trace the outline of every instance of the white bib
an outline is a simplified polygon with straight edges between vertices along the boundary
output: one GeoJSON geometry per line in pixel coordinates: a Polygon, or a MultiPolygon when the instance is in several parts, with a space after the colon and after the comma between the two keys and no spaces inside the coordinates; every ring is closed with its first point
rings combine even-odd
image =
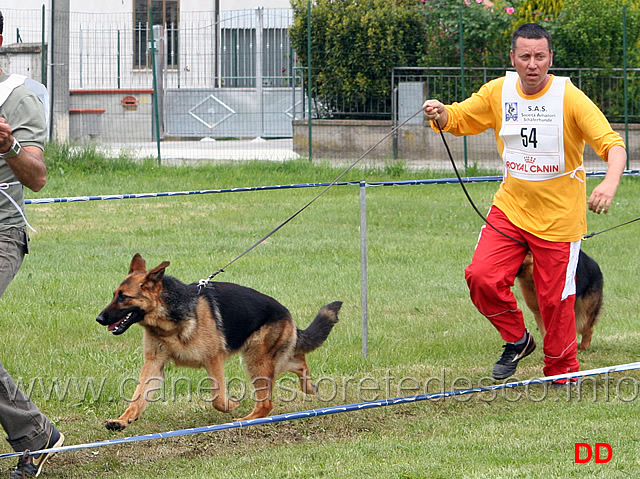
{"type": "Polygon", "coordinates": [[[7,99],[14,89],[23,84],[38,96],[43,105],[46,119],[48,124],[49,118],[49,96],[46,87],[42,84],[34,80],[23,75],[15,74],[11,74],[5,81],[0,83],[0,105],[4,104],[7,99]]]}
{"type": "Polygon", "coordinates": [[[517,72],[507,72],[502,91],[502,107],[503,121],[499,135],[504,143],[503,157],[505,173],[519,179],[531,181],[542,181],[565,175],[564,141],[563,132],[563,105],[565,86],[568,77],[554,77],[547,93],[534,100],[525,100],[518,94],[516,86],[519,78],[517,72]]]}

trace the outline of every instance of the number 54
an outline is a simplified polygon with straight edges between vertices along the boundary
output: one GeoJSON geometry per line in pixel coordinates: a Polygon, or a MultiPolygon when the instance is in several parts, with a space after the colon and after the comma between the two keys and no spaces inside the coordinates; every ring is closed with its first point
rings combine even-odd
{"type": "Polygon", "coordinates": [[[528,132],[529,128],[521,128],[521,133],[522,143],[525,148],[530,146],[531,144],[533,148],[537,148],[537,133],[536,128],[532,128],[528,132]]]}

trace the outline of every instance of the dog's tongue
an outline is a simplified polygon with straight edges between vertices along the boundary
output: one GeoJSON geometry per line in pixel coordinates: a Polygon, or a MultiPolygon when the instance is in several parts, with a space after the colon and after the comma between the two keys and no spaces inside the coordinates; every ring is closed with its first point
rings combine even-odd
{"type": "Polygon", "coordinates": [[[121,320],[108,326],[108,331],[112,332],[113,331],[126,319],[126,317],[121,320]]]}

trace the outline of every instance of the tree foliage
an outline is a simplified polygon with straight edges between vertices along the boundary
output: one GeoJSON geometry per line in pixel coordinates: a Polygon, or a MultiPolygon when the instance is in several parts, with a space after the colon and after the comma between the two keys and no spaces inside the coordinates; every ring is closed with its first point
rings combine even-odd
{"type": "MultiPolygon", "coordinates": [[[[327,116],[331,111],[360,112],[368,102],[389,102],[391,88],[390,81],[392,68],[396,66],[415,66],[421,53],[425,35],[419,0],[314,0],[311,11],[313,91],[319,107],[327,116]]],[[[308,0],[293,0],[294,22],[289,32],[292,45],[296,50],[299,62],[306,67],[308,60],[307,36],[308,0]]]]}
{"type": "Polygon", "coordinates": [[[564,8],[556,20],[547,26],[552,35],[554,46],[554,62],[557,66],[570,67],[600,67],[607,68],[622,67],[624,58],[623,43],[623,4],[627,5],[626,28],[629,66],[638,66],[638,42],[640,38],[640,2],[622,2],[615,0],[572,0],[564,2],[564,8]]]}
{"type": "Polygon", "coordinates": [[[295,21],[290,29],[291,42],[297,52],[299,64],[307,66],[307,26],[308,4],[312,1],[311,18],[313,81],[313,94],[317,110],[323,116],[388,110],[391,99],[391,72],[394,67],[420,66],[429,67],[461,67],[460,40],[461,25],[464,44],[464,63],[466,67],[492,67],[505,68],[510,66],[509,53],[512,32],[517,26],[530,22],[540,23],[551,32],[554,48],[554,68],[597,67],[608,69],[622,66],[624,58],[622,5],[626,6],[627,59],[629,67],[640,67],[640,0],[468,0],[292,0],[295,21]]]}
{"type": "Polygon", "coordinates": [[[515,0],[511,2],[514,10],[513,16],[514,22],[514,27],[527,23],[537,23],[544,24],[554,20],[559,16],[563,9],[564,4],[564,0],[515,0]]]}
{"type": "Polygon", "coordinates": [[[421,64],[425,66],[460,66],[460,22],[462,21],[465,66],[504,66],[509,57],[509,42],[511,26],[511,17],[507,10],[511,6],[502,1],[497,1],[492,5],[485,4],[483,0],[425,0],[424,5],[424,20],[427,27],[426,48],[421,64]]]}

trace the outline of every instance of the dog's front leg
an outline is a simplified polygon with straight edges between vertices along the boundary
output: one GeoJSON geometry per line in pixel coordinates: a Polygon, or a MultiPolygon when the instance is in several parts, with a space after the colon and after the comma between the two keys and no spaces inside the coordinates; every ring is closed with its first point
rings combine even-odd
{"type": "Polygon", "coordinates": [[[108,430],[123,430],[134,421],[138,419],[157,390],[160,389],[164,379],[164,367],[165,361],[156,356],[146,356],[145,362],[141,371],[140,377],[134,394],[130,401],[130,405],[122,415],[117,419],[110,419],[106,421],[105,425],[108,430]]]}
{"type": "Polygon", "coordinates": [[[241,403],[235,398],[231,397],[227,397],[226,386],[224,376],[224,358],[221,354],[214,358],[210,359],[206,365],[206,368],[211,382],[212,400],[212,404],[218,411],[225,412],[231,412],[241,403]]]}

